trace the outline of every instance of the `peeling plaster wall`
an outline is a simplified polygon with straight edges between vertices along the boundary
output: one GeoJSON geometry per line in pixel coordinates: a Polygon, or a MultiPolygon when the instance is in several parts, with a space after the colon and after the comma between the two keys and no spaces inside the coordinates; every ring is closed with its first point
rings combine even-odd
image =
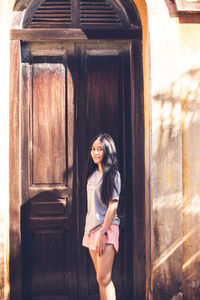
{"type": "Polygon", "coordinates": [[[184,292],[186,299],[196,300],[200,299],[200,33],[200,24],[192,24],[192,18],[190,23],[184,24],[184,19],[180,25],[181,62],[182,61],[181,67],[182,111],[183,145],[183,224],[184,242],[183,265],[184,287],[184,292]]]}
{"type": "Polygon", "coordinates": [[[152,229],[152,277],[153,299],[168,300],[182,291],[182,259],[183,249],[182,240],[183,236],[182,229],[182,144],[181,111],[180,76],[180,57],[179,34],[179,21],[177,17],[171,15],[166,2],[158,0],[148,1],[149,15],[150,50],[151,56],[151,82],[152,104],[152,151],[151,162],[152,166],[151,171],[152,229]]]}
{"type": "Polygon", "coordinates": [[[169,1],[150,0],[146,2],[149,10],[149,29],[151,68],[151,76],[152,138],[151,175],[152,234],[152,251],[151,255],[152,263],[152,300],[173,300],[177,299],[196,300],[200,299],[200,213],[200,101],[200,15],[183,15],[179,19],[174,10],[170,10],[169,1]]]}

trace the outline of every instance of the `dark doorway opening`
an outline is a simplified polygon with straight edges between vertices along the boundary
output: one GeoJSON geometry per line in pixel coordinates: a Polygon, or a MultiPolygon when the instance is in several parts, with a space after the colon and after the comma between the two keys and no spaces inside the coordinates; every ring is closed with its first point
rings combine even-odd
{"type": "MultiPolygon", "coordinates": [[[[144,139],[144,115],[142,57],[141,27],[135,12],[129,15],[128,20],[138,21],[131,25],[122,20],[120,27],[114,23],[108,28],[101,24],[96,27],[91,23],[81,29],[57,29],[49,27],[44,32],[44,27],[38,25],[38,29],[13,31],[12,35],[24,41],[21,45],[21,76],[19,70],[17,75],[21,82],[20,108],[16,106],[20,113],[20,124],[15,121],[20,133],[20,158],[21,198],[11,202],[21,206],[21,229],[17,228],[22,241],[22,249],[11,248],[11,299],[22,299],[21,290],[24,299],[47,300],[98,299],[98,290],[93,267],[86,250],[81,246],[86,208],[85,193],[82,176],[90,139],[100,132],[108,132],[113,136],[118,150],[123,186],[120,202],[119,213],[121,219],[120,234],[120,251],[115,260],[113,276],[117,291],[118,299],[145,300],[145,226],[144,139]],[[16,257],[21,258],[22,272],[13,270],[16,257]],[[71,40],[71,36],[75,36],[77,41],[71,40]],[[14,279],[21,278],[22,285],[19,280],[14,279]]],[[[121,4],[130,12],[134,7],[125,0],[121,4]]],[[[58,1],[47,1],[47,7],[54,2],[57,6],[58,1]]],[[[112,6],[115,1],[109,1],[110,5],[112,6]]],[[[37,1],[39,8],[42,1],[37,1]]],[[[115,9],[119,13],[119,6],[115,9]]]]}

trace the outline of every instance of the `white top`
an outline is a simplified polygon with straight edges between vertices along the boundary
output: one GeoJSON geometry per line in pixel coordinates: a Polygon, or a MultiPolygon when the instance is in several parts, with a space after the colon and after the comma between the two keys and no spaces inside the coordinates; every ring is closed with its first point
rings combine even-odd
{"type": "MultiPolygon", "coordinates": [[[[97,169],[89,178],[87,182],[87,213],[86,218],[85,231],[86,233],[90,233],[98,229],[103,224],[105,216],[107,210],[107,206],[102,202],[101,197],[101,188],[103,173],[103,171],[99,171],[97,169]]],[[[110,200],[115,200],[119,201],[119,197],[121,189],[121,181],[120,174],[121,173],[117,172],[115,178],[115,182],[116,190],[114,187],[113,194],[110,200]]],[[[116,212],[112,222],[112,224],[114,224],[119,225],[120,221],[118,217],[116,212]]]]}

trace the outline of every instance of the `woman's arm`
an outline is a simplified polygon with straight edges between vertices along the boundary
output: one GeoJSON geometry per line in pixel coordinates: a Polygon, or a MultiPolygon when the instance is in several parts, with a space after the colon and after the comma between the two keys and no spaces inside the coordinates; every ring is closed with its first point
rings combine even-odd
{"type": "Polygon", "coordinates": [[[117,210],[118,205],[118,201],[116,200],[111,200],[110,199],[109,204],[105,217],[102,227],[102,229],[103,229],[107,232],[112,222],[114,217],[117,210]]]}
{"type": "MultiPolygon", "coordinates": [[[[110,199],[109,204],[104,220],[102,227],[107,233],[112,222],[116,212],[118,205],[118,201],[116,200],[111,200],[110,199]]],[[[100,233],[96,244],[96,250],[99,256],[103,255],[105,249],[106,235],[100,233]]]]}

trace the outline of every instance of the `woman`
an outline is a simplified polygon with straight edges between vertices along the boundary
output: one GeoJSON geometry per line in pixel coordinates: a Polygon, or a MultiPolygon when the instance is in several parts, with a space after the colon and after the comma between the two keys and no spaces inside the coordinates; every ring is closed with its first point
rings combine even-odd
{"type": "Polygon", "coordinates": [[[121,185],[121,181],[119,172],[115,145],[113,140],[110,135],[104,133],[96,137],[92,144],[90,160],[88,168],[87,181],[87,211],[85,227],[85,231],[83,239],[83,246],[88,247],[90,255],[94,264],[98,283],[101,300],[115,300],[116,298],[115,288],[111,278],[113,262],[115,253],[118,251],[119,225],[120,221],[117,215],[117,210],[121,185]]]}

